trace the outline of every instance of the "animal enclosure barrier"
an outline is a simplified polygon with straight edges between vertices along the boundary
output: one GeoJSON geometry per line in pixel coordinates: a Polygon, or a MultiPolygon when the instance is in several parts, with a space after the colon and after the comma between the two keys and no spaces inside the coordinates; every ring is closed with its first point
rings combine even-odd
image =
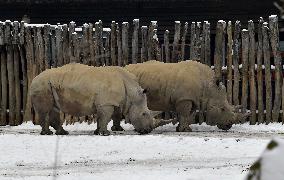
{"type": "MultiPolygon", "coordinates": [[[[11,21],[0,22],[0,81],[0,100],[1,104],[0,125],[19,125],[25,120],[31,120],[31,103],[28,97],[29,88],[33,78],[42,71],[54,67],[58,67],[71,62],[78,62],[94,66],[124,66],[130,63],[138,63],[154,59],[161,61],[173,63],[185,60],[185,57],[207,64],[215,70],[217,76],[226,85],[229,102],[235,105],[242,105],[242,111],[251,111],[252,115],[249,120],[251,124],[277,122],[284,122],[284,117],[282,111],[284,107],[284,93],[282,71],[283,71],[279,47],[279,39],[278,20],[277,16],[270,16],[266,21],[261,17],[258,22],[249,21],[245,25],[246,29],[242,29],[240,21],[233,22],[218,21],[216,28],[216,36],[213,40],[210,31],[210,23],[206,21],[202,22],[183,23],[175,21],[175,32],[164,31],[163,42],[159,41],[157,34],[158,28],[158,23],[152,20],[148,26],[140,26],[138,19],[134,19],[132,23],[126,22],[119,24],[113,21],[109,27],[104,27],[102,21],[76,26],[75,22],[61,25],[39,24],[27,24],[23,22],[11,21]],[[214,49],[211,42],[215,43],[214,49]],[[175,35],[171,40],[171,34],[175,35]],[[188,46],[189,50],[185,51],[188,46]]],[[[197,122],[201,123],[205,120],[203,111],[199,113],[197,122]]],[[[83,117],[80,121],[90,121],[89,117],[83,117]]],[[[72,117],[68,118],[66,123],[73,123],[72,117]]],[[[35,123],[39,122],[35,118],[35,123]]]]}

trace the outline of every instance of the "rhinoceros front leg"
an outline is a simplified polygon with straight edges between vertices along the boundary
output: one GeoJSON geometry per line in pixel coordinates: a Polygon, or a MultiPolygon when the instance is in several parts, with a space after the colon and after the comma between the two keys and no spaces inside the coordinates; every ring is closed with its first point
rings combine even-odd
{"type": "Polygon", "coordinates": [[[68,131],[64,130],[60,121],[60,114],[58,110],[57,112],[54,108],[49,114],[50,124],[56,131],[56,133],[54,134],[59,135],[65,135],[69,134],[68,131]]]}
{"type": "Polygon", "coordinates": [[[195,114],[195,110],[193,109],[193,105],[191,101],[183,101],[179,103],[178,103],[176,107],[178,121],[179,123],[176,129],[177,132],[191,132],[192,130],[189,126],[190,124],[194,122],[195,114]]]}
{"type": "Polygon", "coordinates": [[[115,108],[114,111],[113,116],[112,114],[113,126],[111,128],[112,131],[124,131],[124,130],[121,126],[120,124],[122,120],[122,116],[121,112],[119,108],[115,108]]]}
{"type": "Polygon", "coordinates": [[[110,133],[107,129],[107,126],[109,122],[111,119],[112,115],[114,111],[114,107],[112,106],[99,106],[101,107],[97,107],[97,113],[98,117],[97,122],[97,128],[94,133],[94,134],[99,135],[107,136],[111,134],[110,133]]]}

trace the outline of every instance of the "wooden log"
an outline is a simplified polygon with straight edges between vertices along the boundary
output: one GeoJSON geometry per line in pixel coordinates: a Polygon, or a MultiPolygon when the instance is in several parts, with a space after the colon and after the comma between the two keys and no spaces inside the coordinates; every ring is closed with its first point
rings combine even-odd
{"type": "Polygon", "coordinates": [[[204,40],[204,60],[205,64],[209,65],[210,67],[211,65],[211,47],[210,32],[210,23],[206,21],[204,23],[204,31],[203,29],[204,35],[203,34],[204,40]]]}
{"type": "Polygon", "coordinates": [[[105,46],[104,45],[105,49],[105,64],[106,66],[110,66],[111,65],[110,56],[111,56],[110,53],[110,31],[106,31],[105,46]]]}
{"type": "Polygon", "coordinates": [[[153,60],[154,56],[153,51],[154,47],[153,43],[154,29],[157,29],[157,21],[151,21],[150,26],[149,24],[148,35],[148,45],[147,43],[148,49],[148,59],[146,60],[153,60]]]}
{"type": "Polygon", "coordinates": [[[25,112],[26,108],[28,93],[27,95],[28,91],[28,87],[27,70],[27,65],[25,55],[25,49],[24,45],[21,45],[17,48],[19,48],[20,57],[21,67],[20,66],[22,73],[22,80],[23,78],[22,82],[23,86],[22,95],[23,112],[25,112]]]}
{"type": "Polygon", "coordinates": [[[188,22],[185,22],[183,30],[183,32],[181,40],[181,56],[180,60],[183,60],[181,61],[185,60],[185,48],[186,38],[188,31],[188,22]]]}
{"type": "Polygon", "coordinates": [[[116,56],[116,49],[117,45],[116,36],[116,25],[115,21],[112,21],[111,26],[111,63],[114,67],[115,66],[117,65],[116,56]]]}
{"type": "MultiPolygon", "coordinates": [[[[282,73],[281,56],[279,46],[279,34],[278,21],[278,17],[273,15],[269,17],[269,21],[270,37],[271,47],[273,54],[275,69],[275,93],[274,104],[272,114],[272,122],[278,122],[281,104],[282,90],[281,88],[282,86],[283,80],[282,73]]],[[[284,98],[284,93],[283,96],[284,98]]]]}
{"type": "Polygon", "coordinates": [[[262,71],[263,57],[263,37],[262,32],[263,18],[260,18],[258,28],[258,35],[257,52],[257,81],[258,105],[258,115],[257,120],[258,118],[258,123],[263,123],[264,119],[264,114],[263,89],[263,75],[262,71]]]}
{"type": "Polygon", "coordinates": [[[9,125],[13,126],[16,125],[15,120],[15,108],[16,104],[15,97],[15,84],[14,71],[13,52],[12,40],[11,33],[11,21],[5,21],[5,33],[7,57],[7,67],[8,77],[9,99],[9,125]]]}
{"type": "Polygon", "coordinates": [[[96,22],[95,25],[95,62],[96,62],[95,64],[96,66],[100,66],[101,65],[100,60],[101,53],[100,48],[100,41],[99,43],[100,39],[100,31],[99,22],[96,22]]]}
{"type": "Polygon", "coordinates": [[[263,53],[264,57],[265,73],[265,78],[266,96],[266,122],[267,124],[272,121],[272,89],[271,78],[271,74],[270,53],[270,49],[268,33],[268,25],[267,23],[263,23],[262,29],[263,39],[263,53]]]}
{"type": "Polygon", "coordinates": [[[132,64],[136,64],[138,61],[138,42],[139,44],[138,39],[139,23],[139,19],[134,19],[133,22],[133,26],[134,26],[133,30],[132,45],[132,64]]]}
{"type": "Polygon", "coordinates": [[[247,109],[248,90],[248,66],[248,49],[249,41],[248,30],[244,29],[242,31],[242,95],[241,102],[243,109],[242,111],[245,112],[247,109]]]}
{"type": "Polygon", "coordinates": [[[256,51],[255,38],[255,34],[254,32],[255,30],[253,21],[249,21],[248,24],[249,42],[249,80],[250,98],[250,108],[252,115],[251,113],[250,120],[250,124],[256,124],[256,113],[257,97],[256,91],[255,72],[255,57],[256,51]]]}
{"type": "Polygon", "coordinates": [[[233,46],[232,31],[232,26],[231,21],[229,21],[227,27],[227,34],[228,38],[227,49],[227,65],[228,69],[227,80],[227,97],[230,104],[232,104],[232,98],[233,90],[232,92],[233,86],[232,68],[233,62],[232,57],[233,53],[232,46],[233,46]]]}
{"type": "MultiPolygon", "coordinates": [[[[38,64],[39,64],[39,69],[36,75],[45,70],[45,55],[44,50],[45,50],[44,46],[42,30],[42,27],[38,27],[37,30],[37,44],[35,45],[39,46],[37,48],[38,52],[37,50],[38,56],[37,54],[38,59],[36,59],[38,64]]],[[[62,57],[57,54],[57,58],[60,63],[58,61],[58,65],[61,65],[62,64],[62,57]],[[60,58],[61,60],[59,60],[60,58]]],[[[57,49],[57,53],[61,50],[61,46],[58,46],[57,49]]]]}
{"type": "MultiPolygon", "coordinates": [[[[58,67],[57,66],[57,56],[56,58],[57,53],[56,44],[56,40],[55,33],[52,33],[50,38],[51,42],[50,41],[51,45],[51,66],[54,68],[58,67]]],[[[73,54],[73,49],[71,51],[73,54]]]]}
{"type": "MultiPolygon", "coordinates": [[[[50,39],[50,26],[49,24],[45,24],[43,29],[44,33],[43,35],[44,47],[44,65],[45,65],[44,69],[50,69],[51,64],[50,60],[51,62],[51,57],[50,42],[51,44],[50,39]]],[[[67,54],[69,53],[64,53],[67,54]]]]}
{"type": "MultiPolygon", "coordinates": [[[[69,45],[68,51],[69,57],[69,62],[75,62],[76,60],[74,58],[74,48],[72,40],[72,35],[75,31],[75,26],[76,26],[75,22],[71,21],[69,24],[69,35],[68,33],[69,41],[68,39],[69,45]]],[[[52,35],[51,37],[53,37],[52,35]]]]}
{"type": "Polygon", "coordinates": [[[122,66],[122,46],[121,37],[121,33],[118,23],[116,27],[117,41],[118,52],[117,57],[117,64],[118,66],[122,66]]]}
{"type": "Polygon", "coordinates": [[[122,58],[123,66],[127,65],[129,63],[128,60],[129,53],[128,40],[128,32],[129,26],[128,22],[123,22],[122,25],[122,58]]]}
{"type": "Polygon", "coordinates": [[[148,33],[147,35],[148,31],[148,27],[146,26],[142,26],[141,29],[142,46],[141,49],[141,62],[143,62],[147,61],[148,55],[148,43],[147,41],[148,37],[147,39],[148,33]]]}
{"type": "Polygon", "coordinates": [[[159,42],[157,34],[157,29],[154,29],[153,33],[154,31],[153,39],[154,51],[155,59],[158,61],[162,61],[161,56],[161,52],[159,44],[159,42]]]}
{"type": "Polygon", "coordinates": [[[99,20],[99,36],[98,41],[100,49],[100,64],[103,65],[105,64],[105,57],[104,59],[105,55],[103,43],[103,25],[101,20],[99,20]]]}
{"type": "Polygon", "coordinates": [[[89,57],[90,55],[90,60],[89,65],[90,65],[94,66],[95,64],[95,56],[94,41],[93,28],[93,24],[91,23],[89,23],[89,30],[88,37],[89,35],[88,39],[89,49],[90,54],[89,57]]]}
{"type": "Polygon", "coordinates": [[[214,63],[216,78],[220,80],[222,79],[222,61],[224,57],[223,50],[223,41],[225,41],[224,35],[224,31],[225,23],[224,21],[218,21],[217,24],[216,32],[215,45],[214,63]]]}
{"type": "Polygon", "coordinates": [[[85,23],[84,25],[83,23],[82,33],[83,31],[82,41],[82,45],[83,61],[82,59],[83,64],[84,64],[88,65],[90,60],[89,54],[90,56],[89,40],[88,41],[89,35],[88,36],[89,30],[89,24],[85,23]]]}
{"type": "MultiPolygon", "coordinates": [[[[0,125],[2,126],[7,125],[7,99],[8,95],[7,88],[7,71],[6,66],[7,68],[7,62],[6,51],[3,45],[1,45],[0,50],[1,50],[0,54],[1,70],[1,114],[0,125]]],[[[2,30],[0,28],[0,32],[1,31],[3,31],[3,27],[2,30]]]]}
{"type": "MultiPolygon", "coordinates": [[[[194,47],[195,48],[194,52],[195,50],[195,60],[200,61],[201,61],[200,54],[201,56],[201,48],[200,50],[201,44],[201,22],[197,22],[195,32],[196,33],[195,38],[195,43],[196,43],[194,47]]],[[[201,63],[203,63],[202,61],[201,63]]],[[[224,32],[223,33],[224,35],[224,32]]]]}
{"type": "Polygon", "coordinates": [[[196,39],[196,35],[195,31],[196,27],[196,23],[194,22],[192,22],[191,25],[191,32],[190,39],[191,37],[190,48],[190,59],[193,60],[196,58],[195,47],[196,39]]]}
{"type": "Polygon", "coordinates": [[[234,28],[233,43],[233,59],[234,71],[233,69],[234,75],[233,93],[233,102],[235,105],[239,105],[239,85],[240,81],[239,64],[239,54],[241,42],[240,41],[240,36],[241,26],[240,21],[236,21],[235,24],[234,28]]]}
{"type": "Polygon", "coordinates": [[[63,66],[61,65],[65,64],[63,62],[63,54],[62,50],[63,50],[62,44],[63,46],[62,41],[62,30],[61,26],[56,26],[55,29],[56,46],[56,51],[57,67],[63,66]]]}
{"type": "Polygon", "coordinates": [[[169,41],[169,32],[167,29],[164,34],[164,39],[165,53],[165,62],[168,63],[170,62],[170,56],[169,41]]]}
{"type": "Polygon", "coordinates": [[[63,64],[68,64],[70,61],[69,54],[67,53],[65,53],[69,51],[68,47],[69,49],[68,34],[68,28],[67,24],[63,24],[62,27],[62,43],[63,59],[63,64]]]}
{"type": "Polygon", "coordinates": [[[72,45],[74,50],[73,53],[73,62],[78,63],[80,63],[80,53],[79,46],[78,35],[75,31],[73,34],[72,32],[72,45]]]}
{"type": "Polygon", "coordinates": [[[173,45],[172,60],[173,62],[177,62],[179,61],[178,59],[179,47],[178,47],[180,39],[181,29],[181,25],[180,21],[175,21],[175,29],[174,38],[173,45]]]}
{"type": "Polygon", "coordinates": [[[5,42],[4,38],[5,40],[4,27],[4,23],[0,21],[0,46],[3,45],[4,45],[4,40],[5,42]]]}

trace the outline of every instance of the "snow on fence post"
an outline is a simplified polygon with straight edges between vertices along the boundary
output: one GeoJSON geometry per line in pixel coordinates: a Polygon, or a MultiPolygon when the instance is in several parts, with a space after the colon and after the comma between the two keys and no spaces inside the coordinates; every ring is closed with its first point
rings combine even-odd
{"type": "MultiPolygon", "coordinates": [[[[274,122],[278,122],[281,104],[281,100],[282,94],[281,95],[282,89],[281,91],[282,83],[282,74],[281,57],[279,47],[279,34],[278,21],[278,17],[274,15],[270,16],[269,17],[269,21],[270,37],[271,47],[273,54],[274,58],[275,70],[275,96],[276,98],[274,100],[272,115],[272,121],[274,122]]],[[[284,97],[284,92],[283,95],[284,97]]]]}
{"type": "Polygon", "coordinates": [[[204,36],[204,60],[205,64],[209,65],[210,67],[211,63],[211,47],[210,42],[211,44],[210,35],[210,23],[206,21],[204,23],[203,38],[204,36]]]}
{"type": "Polygon", "coordinates": [[[129,23],[127,22],[123,22],[122,25],[122,58],[123,66],[127,65],[128,63],[129,65],[128,56],[129,58],[129,53],[128,38],[129,23]]]}
{"type": "Polygon", "coordinates": [[[233,91],[233,104],[235,105],[239,105],[239,88],[240,84],[239,79],[240,81],[239,63],[239,54],[241,42],[240,40],[240,36],[241,26],[240,21],[236,21],[235,24],[234,28],[233,43],[233,62],[234,68],[233,73],[234,71],[233,80],[234,78],[233,91]]]}
{"type": "Polygon", "coordinates": [[[55,29],[56,43],[56,51],[57,67],[59,67],[63,65],[63,49],[62,44],[63,46],[62,41],[62,30],[61,26],[57,25],[55,29]]]}
{"type": "MultiPolygon", "coordinates": [[[[242,32],[242,94],[241,103],[243,110],[241,111],[246,112],[247,108],[248,92],[248,72],[249,68],[248,63],[248,50],[249,40],[248,31],[247,29],[243,29],[242,32]]],[[[245,121],[244,119],[243,123],[245,121]]]]}
{"type": "MultiPolygon", "coordinates": [[[[224,57],[223,50],[223,45],[224,45],[223,41],[225,41],[224,31],[225,29],[226,22],[221,20],[217,22],[216,32],[215,45],[214,61],[214,65],[215,69],[216,78],[220,80],[222,79],[222,61],[224,57]]],[[[199,38],[198,36],[197,38],[199,38]]]]}
{"type": "Polygon", "coordinates": [[[110,66],[111,65],[110,56],[110,31],[106,31],[106,32],[105,47],[104,45],[105,49],[105,64],[106,66],[110,66]]]}
{"type": "Polygon", "coordinates": [[[20,78],[20,63],[19,44],[20,43],[19,36],[19,22],[14,20],[12,28],[13,27],[12,31],[13,37],[12,41],[13,47],[13,53],[14,69],[15,87],[15,125],[20,125],[22,121],[21,112],[21,92],[20,83],[21,85],[20,78]]]}
{"type": "Polygon", "coordinates": [[[90,49],[89,46],[90,48],[88,37],[89,39],[89,24],[85,23],[84,22],[82,29],[82,50],[83,56],[82,63],[88,65],[90,61],[90,56],[89,58],[90,53],[90,49]]]}
{"type": "Polygon", "coordinates": [[[175,21],[175,29],[174,38],[173,45],[172,60],[173,62],[177,62],[179,61],[178,56],[179,47],[178,47],[180,39],[181,34],[180,30],[181,32],[181,25],[180,21],[175,21]]]}
{"type": "Polygon", "coordinates": [[[263,18],[260,18],[258,26],[258,35],[257,52],[257,81],[258,105],[258,115],[257,120],[258,118],[258,123],[263,123],[264,119],[264,112],[263,95],[263,77],[262,72],[263,54],[263,37],[262,32],[263,18]]]}
{"type": "Polygon", "coordinates": [[[272,119],[272,89],[271,78],[271,74],[270,53],[270,49],[268,33],[268,25],[265,21],[262,26],[263,42],[263,53],[264,57],[265,73],[265,78],[266,96],[266,124],[268,124],[272,119]]]}
{"type": "Polygon", "coordinates": [[[251,113],[250,120],[250,124],[256,125],[256,109],[257,97],[256,90],[255,71],[255,56],[256,52],[255,37],[255,30],[253,21],[249,21],[248,24],[249,42],[249,48],[248,46],[249,52],[249,80],[250,98],[250,107],[249,105],[252,115],[251,113]]]}
{"type": "Polygon", "coordinates": [[[117,42],[118,51],[117,56],[117,64],[118,66],[122,66],[122,46],[121,37],[121,33],[118,22],[116,25],[117,42]]]}
{"type": "Polygon", "coordinates": [[[93,24],[91,23],[89,23],[88,36],[89,52],[90,52],[89,56],[89,60],[88,65],[95,66],[95,52],[94,45],[93,30],[93,24]]]}
{"type": "Polygon", "coordinates": [[[139,19],[134,19],[133,22],[134,27],[133,28],[132,46],[132,64],[136,64],[138,61],[138,40],[139,24],[139,19]]]}
{"type": "Polygon", "coordinates": [[[229,103],[233,104],[232,103],[232,93],[233,95],[232,86],[233,86],[232,67],[233,62],[232,59],[233,52],[232,47],[233,43],[232,34],[232,25],[231,21],[229,21],[227,27],[227,35],[228,39],[227,48],[227,96],[229,103]]]}
{"type": "MultiPolygon", "coordinates": [[[[195,33],[196,31],[195,39],[195,43],[196,43],[194,47],[195,49],[195,60],[199,61],[200,63],[201,61],[201,46],[202,40],[201,42],[202,37],[201,36],[201,22],[197,22],[196,27],[195,33]]],[[[223,33],[224,35],[224,32],[223,33]]]]}
{"type": "Polygon", "coordinates": [[[111,46],[110,44],[111,48],[111,65],[113,66],[117,65],[116,56],[116,48],[117,44],[116,39],[116,25],[115,21],[112,21],[111,26],[111,46]]]}
{"type": "Polygon", "coordinates": [[[169,41],[169,32],[167,29],[164,34],[164,39],[165,53],[165,62],[168,63],[170,62],[170,56],[169,41]]]}
{"type": "Polygon", "coordinates": [[[153,53],[154,46],[153,43],[154,29],[157,29],[157,21],[151,21],[150,26],[149,24],[148,35],[148,45],[147,43],[148,49],[148,56],[147,61],[149,60],[153,60],[154,54],[153,56],[154,51],[153,53]]]}
{"type": "Polygon", "coordinates": [[[9,125],[13,125],[12,126],[16,125],[15,122],[15,86],[14,71],[13,52],[12,40],[11,33],[11,21],[7,20],[6,22],[5,20],[5,39],[7,55],[7,64],[8,80],[8,84],[9,84],[8,88],[9,98],[9,125]]]}
{"type": "Polygon", "coordinates": [[[190,48],[190,59],[193,60],[196,58],[195,45],[196,39],[195,26],[196,26],[195,22],[192,22],[191,25],[191,34],[190,39],[191,37],[190,48]]]}
{"type": "Polygon", "coordinates": [[[188,22],[185,22],[183,30],[183,32],[181,40],[182,41],[181,44],[181,58],[177,59],[180,61],[184,61],[185,59],[185,49],[186,37],[188,30],[188,22]]]}
{"type": "Polygon", "coordinates": [[[1,112],[0,125],[3,126],[7,125],[6,122],[6,112],[7,106],[3,106],[7,104],[6,99],[7,98],[2,98],[2,97],[6,97],[8,95],[3,93],[7,93],[7,88],[6,71],[6,55],[4,43],[4,23],[2,22],[0,22],[0,51],[1,73],[1,91],[0,89],[1,94],[1,112]],[[5,89],[2,87],[6,87],[5,89]],[[3,103],[6,102],[5,104],[3,103]]]}
{"type": "Polygon", "coordinates": [[[148,35],[148,27],[146,26],[142,26],[141,29],[142,46],[141,49],[141,62],[143,62],[147,61],[148,55],[148,43],[147,41],[148,37],[147,39],[148,35]]]}

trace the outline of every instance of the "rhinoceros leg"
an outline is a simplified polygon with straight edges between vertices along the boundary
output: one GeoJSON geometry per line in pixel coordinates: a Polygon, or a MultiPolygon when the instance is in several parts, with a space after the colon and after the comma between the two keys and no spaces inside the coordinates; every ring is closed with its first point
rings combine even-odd
{"type": "Polygon", "coordinates": [[[112,114],[113,126],[111,128],[112,131],[123,131],[125,130],[121,127],[120,123],[122,120],[122,115],[119,108],[115,108],[114,111],[113,116],[112,114]]]}
{"type": "Polygon", "coordinates": [[[193,130],[188,126],[192,123],[193,123],[195,116],[195,110],[193,109],[193,105],[191,101],[183,101],[179,103],[178,103],[176,107],[177,115],[177,116],[179,123],[176,129],[177,132],[190,132],[193,130]]]}
{"type": "Polygon", "coordinates": [[[60,119],[60,114],[58,110],[57,112],[54,108],[49,114],[50,124],[56,131],[56,133],[54,134],[59,135],[65,135],[69,134],[68,131],[64,130],[61,124],[60,119]]]}
{"type": "Polygon", "coordinates": [[[109,122],[111,119],[112,115],[114,111],[114,107],[112,106],[99,106],[101,107],[97,107],[97,113],[98,117],[97,122],[97,128],[94,133],[94,134],[99,135],[107,136],[111,134],[110,133],[107,129],[107,126],[109,122]]]}
{"type": "Polygon", "coordinates": [[[38,113],[40,121],[40,124],[42,128],[42,130],[40,134],[43,135],[50,135],[54,133],[49,129],[50,122],[49,121],[49,117],[48,113],[38,113]]]}

